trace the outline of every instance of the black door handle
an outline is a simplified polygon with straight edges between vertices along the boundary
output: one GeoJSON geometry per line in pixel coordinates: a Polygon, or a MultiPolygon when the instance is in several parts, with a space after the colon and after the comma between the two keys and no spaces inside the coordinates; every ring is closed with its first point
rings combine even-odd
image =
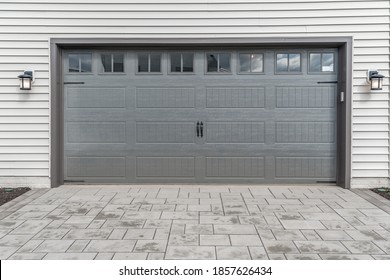
{"type": "Polygon", "coordinates": [[[203,137],[203,122],[201,122],[200,125],[200,133],[202,139],[203,137]]]}
{"type": "Polygon", "coordinates": [[[199,138],[200,129],[199,125],[200,127],[200,124],[198,120],[196,127],[197,138],[198,136],[199,138]]]}

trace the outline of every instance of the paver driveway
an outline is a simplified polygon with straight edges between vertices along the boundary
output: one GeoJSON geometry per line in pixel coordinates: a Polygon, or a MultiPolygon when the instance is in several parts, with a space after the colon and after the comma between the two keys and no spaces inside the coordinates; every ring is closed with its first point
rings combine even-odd
{"type": "Polygon", "coordinates": [[[390,203],[368,190],[345,190],[341,188],[324,186],[318,187],[209,186],[64,186],[54,189],[35,189],[0,207],[0,259],[290,259],[390,259],[390,203]]]}

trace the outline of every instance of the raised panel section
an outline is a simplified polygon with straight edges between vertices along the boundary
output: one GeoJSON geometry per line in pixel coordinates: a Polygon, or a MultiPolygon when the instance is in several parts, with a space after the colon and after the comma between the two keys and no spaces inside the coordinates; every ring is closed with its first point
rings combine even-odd
{"type": "Polygon", "coordinates": [[[169,177],[173,178],[178,177],[195,177],[195,157],[136,157],[136,173],[137,177],[169,177]]]}
{"type": "Polygon", "coordinates": [[[278,178],[335,178],[335,158],[331,157],[275,157],[275,177],[278,178]]]}
{"type": "Polygon", "coordinates": [[[125,88],[67,88],[67,107],[70,108],[126,108],[125,92],[125,88]]]}
{"type": "Polygon", "coordinates": [[[125,166],[126,166],[124,157],[68,157],[66,163],[67,173],[67,177],[125,177],[125,166]]]}
{"type": "Polygon", "coordinates": [[[264,143],[265,126],[264,122],[207,122],[206,125],[206,142],[209,143],[264,143]]]}
{"type": "Polygon", "coordinates": [[[335,126],[334,122],[276,122],[276,143],[334,143],[335,139],[335,126]]]}
{"type": "Polygon", "coordinates": [[[66,125],[68,143],[125,143],[126,139],[126,133],[125,122],[68,122],[66,125]]]}
{"type": "Polygon", "coordinates": [[[151,87],[140,87],[136,89],[136,102],[137,108],[194,108],[195,102],[195,88],[181,88],[151,87]]]}
{"type": "Polygon", "coordinates": [[[290,86],[288,87],[276,87],[276,107],[279,108],[335,108],[335,87],[300,87],[290,86]]]}
{"type": "Polygon", "coordinates": [[[206,176],[218,178],[219,177],[231,177],[264,178],[264,157],[206,157],[206,176]]]}
{"type": "Polygon", "coordinates": [[[208,87],[206,93],[207,91],[206,104],[207,108],[264,108],[265,98],[265,89],[262,87],[208,87]]]}
{"type": "Polygon", "coordinates": [[[136,133],[137,143],[194,143],[194,130],[195,124],[191,122],[137,122],[136,129],[136,133]]]}

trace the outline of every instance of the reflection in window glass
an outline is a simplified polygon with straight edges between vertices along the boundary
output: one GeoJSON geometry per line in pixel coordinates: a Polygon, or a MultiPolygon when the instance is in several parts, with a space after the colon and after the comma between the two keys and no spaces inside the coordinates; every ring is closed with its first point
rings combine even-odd
{"type": "Polygon", "coordinates": [[[92,54],[69,54],[68,56],[69,68],[69,72],[92,72],[92,54]]]}
{"type": "Polygon", "coordinates": [[[111,55],[109,54],[102,54],[101,57],[101,59],[103,67],[103,72],[112,72],[111,61],[111,55]]]}
{"type": "Polygon", "coordinates": [[[114,54],[113,57],[113,72],[124,72],[124,55],[122,54],[114,54]]]}
{"type": "Polygon", "coordinates": [[[312,72],[320,72],[321,70],[321,54],[317,53],[311,53],[309,56],[309,71],[312,72]]]}
{"type": "Polygon", "coordinates": [[[277,60],[276,71],[279,72],[300,72],[301,70],[301,56],[300,54],[290,53],[283,53],[281,54],[277,54],[277,60]]]}
{"type": "Polygon", "coordinates": [[[239,58],[240,72],[248,73],[250,72],[254,73],[258,73],[263,72],[263,54],[239,54],[239,58]]]}
{"type": "Polygon", "coordinates": [[[92,70],[92,58],[91,54],[80,54],[81,68],[80,72],[91,72],[92,70]]]}
{"type": "Polygon", "coordinates": [[[79,72],[79,55],[77,54],[70,54],[68,55],[69,67],[69,72],[79,72]]]}
{"type": "Polygon", "coordinates": [[[250,72],[251,68],[250,54],[240,54],[239,56],[240,72],[250,72]]]}
{"type": "Polygon", "coordinates": [[[193,54],[191,53],[172,53],[170,56],[171,72],[193,72],[193,54]]]}
{"type": "Polygon", "coordinates": [[[309,58],[309,72],[333,72],[334,70],[334,53],[310,53],[309,58]]]}
{"type": "Polygon", "coordinates": [[[323,53],[322,56],[322,72],[333,72],[334,70],[334,54],[332,53],[323,53]]]}
{"type": "Polygon", "coordinates": [[[159,54],[151,54],[149,55],[150,63],[150,68],[149,72],[161,72],[161,55],[159,54]]]}
{"type": "Polygon", "coordinates": [[[207,54],[207,72],[218,72],[218,54],[207,54]]]}
{"type": "Polygon", "coordinates": [[[287,72],[288,70],[288,54],[277,54],[277,72],[287,72]]]}
{"type": "Polygon", "coordinates": [[[138,72],[149,72],[149,55],[147,54],[138,54],[138,72]]]}
{"type": "Polygon", "coordinates": [[[176,53],[172,53],[170,56],[171,70],[171,72],[181,72],[181,54],[176,53]]]}
{"type": "Polygon", "coordinates": [[[301,71],[301,67],[300,54],[289,54],[289,71],[292,72],[299,72],[301,71]]]}
{"type": "Polygon", "coordinates": [[[103,68],[103,72],[107,73],[120,72],[124,72],[124,55],[122,54],[102,54],[101,57],[102,64],[103,68]]]}
{"type": "Polygon", "coordinates": [[[207,54],[207,72],[217,72],[221,73],[225,72],[231,72],[230,59],[230,54],[228,53],[216,53],[212,54],[207,54]]]}
{"type": "Polygon", "coordinates": [[[192,72],[194,71],[193,66],[194,61],[194,57],[193,53],[184,53],[186,54],[182,54],[182,72],[192,72]]]}
{"type": "Polygon", "coordinates": [[[218,72],[229,72],[231,71],[230,66],[230,54],[226,53],[222,53],[220,54],[219,55],[219,63],[218,72]]]}
{"type": "Polygon", "coordinates": [[[251,72],[263,72],[263,54],[251,54],[251,72]]]}

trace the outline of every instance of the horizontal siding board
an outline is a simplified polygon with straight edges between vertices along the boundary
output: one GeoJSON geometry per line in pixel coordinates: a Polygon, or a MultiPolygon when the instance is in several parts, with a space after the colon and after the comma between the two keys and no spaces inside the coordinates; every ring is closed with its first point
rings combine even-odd
{"type": "Polygon", "coordinates": [[[27,176],[25,177],[47,177],[49,176],[49,172],[47,168],[39,168],[41,169],[33,168],[23,168],[25,169],[17,168],[9,169],[11,168],[7,169],[0,169],[0,176],[5,177],[12,177],[16,176],[21,177],[27,176]]]}
{"type": "Polygon", "coordinates": [[[43,153],[41,154],[0,154],[0,161],[6,161],[4,162],[11,161],[49,161],[49,154],[47,153],[43,153]]]}
{"type": "MultiPolygon", "coordinates": [[[[171,37],[204,38],[241,37],[336,36],[354,36],[353,91],[353,152],[352,177],[389,177],[388,166],[389,144],[389,56],[390,38],[389,21],[390,1],[346,0],[279,0],[271,1],[249,0],[240,1],[236,0],[169,0],[165,1],[151,0],[134,1],[122,0],[97,0],[93,1],[79,0],[9,0],[0,2],[0,156],[0,161],[48,161],[49,115],[49,38],[68,37],[76,38],[99,37],[112,38],[123,37],[152,38],[171,37]],[[26,68],[34,68],[37,80],[29,95],[20,92],[16,77],[26,68]],[[383,91],[371,94],[366,79],[366,70],[375,68],[385,75],[383,91]],[[1,146],[12,144],[20,146],[1,146]],[[41,143],[45,146],[33,146],[41,143]],[[36,155],[45,155],[46,159],[36,155]]],[[[0,169],[0,176],[48,176],[49,170],[48,165],[43,168],[26,168],[16,164],[13,168],[0,169]]]]}
{"type": "Polygon", "coordinates": [[[49,144],[49,140],[48,138],[44,139],[33,139],[29,138],[25,137],[27,138],[8,139],[1,139],[0,137],[0,146],[46,146],[46,148],[49,144]]]}
{"type": "MultiPolygon", "coordinates": [[[[0,139],[11,139],[8,141],[11,141],[17,139],[39,139],[48,140],[49,138],[49,132],[43,131],[7,131],[7,133],[1,133],[1,131],[0,130],[1,136],[0,134],[0,139]]],[[[44,142],[47,144],[48,144],[48,142],[44,142]]]]}
{"type": "Polygon", "coordinates": [[[31,161],[33,162],[27,161],[23,162],[15,161],[0,161],[0,169],[12,169],[10,168],[21,169],[25,168],[32,169],[42,169],[49,168],[48,162],[40,161],[31,161]]]}
{"type": "Polygon", "coordinates": [[[389,162],[389,156],[387,155],[353,155],[352,157],[352,161],[355,162],[362,162],[360,163],[369,162],[389,162]]]}

